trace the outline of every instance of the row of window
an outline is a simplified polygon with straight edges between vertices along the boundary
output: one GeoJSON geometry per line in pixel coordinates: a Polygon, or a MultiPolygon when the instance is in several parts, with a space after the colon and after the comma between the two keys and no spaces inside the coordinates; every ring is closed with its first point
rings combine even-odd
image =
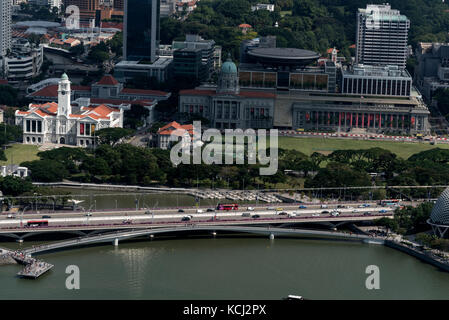
{"type": "Polygon", "coordinates": [[[350,94],[364,94],[402,96],[410,96],[411,88],[411,80],[388,80],[353,78],[344,78],[343,87],[343,93],[350,94]]]}
{"type": "Polygon", "coordinates": [[[25,132],[42,133],[42,121],[40,120],[26,120],[25,132]]]}

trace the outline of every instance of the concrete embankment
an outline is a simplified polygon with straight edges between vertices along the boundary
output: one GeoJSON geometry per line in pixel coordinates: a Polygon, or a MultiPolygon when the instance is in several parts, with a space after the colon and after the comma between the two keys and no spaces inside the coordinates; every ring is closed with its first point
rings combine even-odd
{"type": "Polygon", "coordinates": [[[386,240],[384,244],[386,246],[403,252],[413,256],[423,261],[441,269],[442,270],[449,272],[449,264],[439,260],[439,259],[435,257],[435,258],[426,253],[421,251],[399,243],[390,240],[386,240]]]}

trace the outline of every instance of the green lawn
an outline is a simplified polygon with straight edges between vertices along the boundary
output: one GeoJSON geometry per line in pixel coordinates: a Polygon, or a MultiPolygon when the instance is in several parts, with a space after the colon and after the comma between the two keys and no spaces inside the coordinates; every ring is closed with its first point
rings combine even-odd
{"type": "Polygon", "coordinates": [[[38,160],[39,158],[37,155],[38,151],[38,147],[34,145],[15,144],[5,150],[7,161],[0,161],[0,165],[13,164],[19,164],[26,161],[38,160]]]}
{"type": "Polygon", "coordinates": [[[428,143],[413,143],[397,142],[383,141],[361,140],[336,139],[332,138],[306,138],[284,137],[279,137],[279,148],[286,149],[292,149],[300,151],[307,155],[310,155],[315,152],[321,152],[325,154],[328,154],[335,150],[354,149],[366,149],[378,147],[392,151],[400,157],[406,159],[416,153],[438,147],[444,149],[449,149],[449,144],[443,144],[431,145],[428,143]]]}

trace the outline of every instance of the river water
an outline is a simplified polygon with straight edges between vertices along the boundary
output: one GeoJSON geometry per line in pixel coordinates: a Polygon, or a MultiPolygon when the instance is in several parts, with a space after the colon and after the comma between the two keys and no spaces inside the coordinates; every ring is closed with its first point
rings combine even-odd
{"type": "MultiPolygon", "coordinates": [[[[69,250],[38,256],[42,259],[55,265],[51,271],[37,280],[20,279],[14,275],[22,268],[17,265],[0,266],[0,299],[280,299],[290,294],[301,295],[311,299],[449,299],[449,273],[445,273],[408,255],[383,246],[354,243],[279,238],[271,240],[265,238],[205,237],[201,238],[181,238],[121,243],[116,247],[107,245],[69,250]],[[368,265],[377,265],[380,269],[380,290],[367,290],[365,286],[366,275],[365,270],[368,265]],[[67,275],[65,271],[68,265],[77,265],[80,271],[80,290],[66,290],[65,283],[67,275]]],[[[26,242],[20,245],[13,242],[0,244],[8,248],[26,247],[38,243],[26,242]]]]}

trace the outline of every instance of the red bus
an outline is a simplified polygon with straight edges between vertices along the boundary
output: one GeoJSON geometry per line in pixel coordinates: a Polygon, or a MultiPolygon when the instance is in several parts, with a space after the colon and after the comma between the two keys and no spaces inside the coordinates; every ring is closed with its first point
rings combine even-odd
{"type": "Polygon", "coordinates": [[[33,221],[28,221],[27,223],[27,227],[35,227],[48,226],[48,220],[35,220],[33,221]]]}
{"type": "Polygon", "coordinates": [[[238,210],[238,204],[218,204],[217,209],[218,210],[224,210],[228,211],[233,210],[238,210]]]}

